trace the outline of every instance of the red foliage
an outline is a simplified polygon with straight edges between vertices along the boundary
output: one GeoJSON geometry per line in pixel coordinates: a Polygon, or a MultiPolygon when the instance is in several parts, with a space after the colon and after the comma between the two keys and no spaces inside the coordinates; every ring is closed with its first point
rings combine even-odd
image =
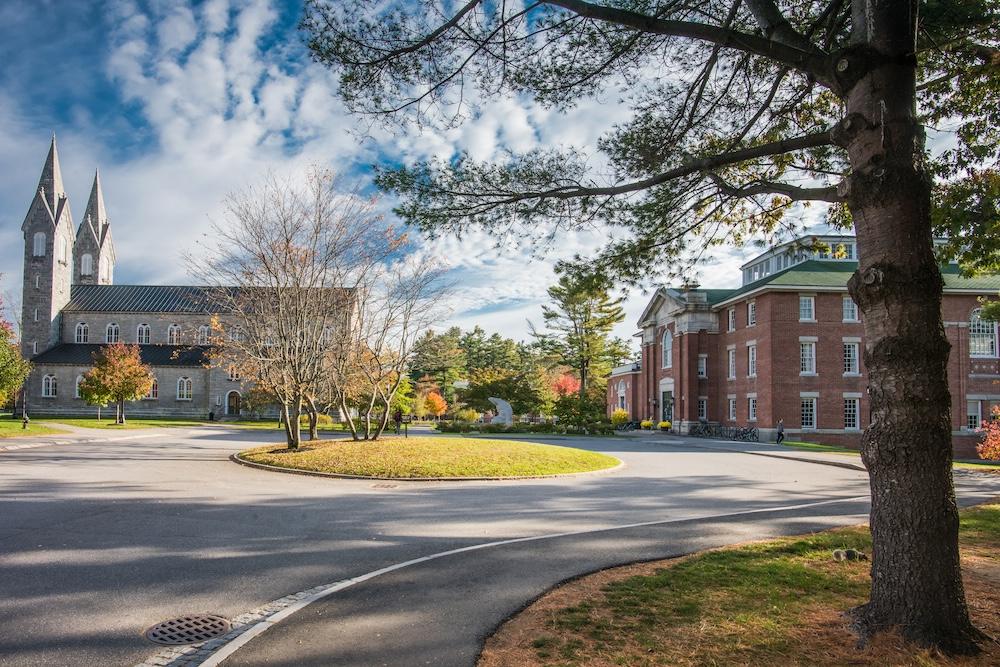
{"type": "Polygon", "coordinates": [[[578,393],[580,388],[580,381],[574,376],[570,374],[563,374],[552,385],[553,390],[561,397],[562,397],[572,394],[578,393]]]}
{"type": "Polygon", "coordinates": [[[444,398],[439,393],[431,391],[433,392],[428,393],[425,400],[428,411],[435,416],[439,417],[447,411],[448,405],[444,398]]]}
{"type": "Polygon", "coordinates": [[[984,434],[984,439],[977,447],[977,453],[981,459],[996,460],[1000,460],[1000,406],[994,406],[992,412],[992,419],[983,423],[978,431],[984,434]]]}

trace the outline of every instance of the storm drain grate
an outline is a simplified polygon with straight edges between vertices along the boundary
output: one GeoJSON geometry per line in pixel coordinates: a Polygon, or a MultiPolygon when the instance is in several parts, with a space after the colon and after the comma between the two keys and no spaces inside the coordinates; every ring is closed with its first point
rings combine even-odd
{"type": "Polygon", "coordinates": [[[146,638],[155,643],[165,645],[179,645],[194,644],[224,635],[229,631],[231,626],[229,621],[221,617],[209,615],[190,615],[164,621],[151,627],[145,633],[146,638]]]}
{"type": "Polygon", "coordinates": [[[398,486],[397,484],[381,483],[376,484],[372,484],[371,488],[378,489],[388,489],[397,488],[398,486]]]}

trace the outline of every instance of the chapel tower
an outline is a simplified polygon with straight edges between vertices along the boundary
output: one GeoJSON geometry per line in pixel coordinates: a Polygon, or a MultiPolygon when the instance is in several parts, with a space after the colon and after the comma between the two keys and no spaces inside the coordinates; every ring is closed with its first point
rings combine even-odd
{"type": "Polygon", "coordinates": [[[27,359],[57,344],[60,338],[60,312],[69,301],[73,274],[74,228],[68,200],[64,189],[54,133],[37,188],[22,226],[24,246],[21,333],[22,353],[27,359]]]}
{"type": "Polygon", "coordinates": [[[115,255],[110,226],[103,195],[99,171],[95,175],[87,207],[77,231],[74,256],[73,284],[112,284],[115,261],[115,255]]]}

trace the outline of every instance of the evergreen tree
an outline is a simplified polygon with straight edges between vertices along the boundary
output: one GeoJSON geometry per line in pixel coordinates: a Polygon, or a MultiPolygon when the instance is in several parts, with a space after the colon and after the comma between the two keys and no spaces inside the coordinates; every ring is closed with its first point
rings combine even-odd
{"type": "Polygon", "coordinates": [[[576,373],[580,382],[579,393],[581,400],[588,396],[591,385],[595,380],[599,383],[610,370],[610,352],[616,352],[609,336],[615,325],[624,320],[623,298],[613,298],[609,295],[607,285],[599,278],[578,274],[563,273],[557,284],[548,288],[548,293],[553,302],[552,306],[543,306],[543,318],[548,332],[538,332],[532,327],[533,334],[543,347],[553,353],[561,363],[573,369],[576,373]]]}

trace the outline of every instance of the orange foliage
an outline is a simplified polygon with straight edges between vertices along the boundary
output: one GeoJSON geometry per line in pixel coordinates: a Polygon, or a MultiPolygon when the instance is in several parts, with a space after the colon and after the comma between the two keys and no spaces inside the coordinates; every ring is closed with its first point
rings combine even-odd
{"type": "Polygon", "coordinates": [[[448,405],[444,398],[438,392],[429,392],[425,398],[427,410],[432,414],[439,417],[447,411],[448,405]]]}

